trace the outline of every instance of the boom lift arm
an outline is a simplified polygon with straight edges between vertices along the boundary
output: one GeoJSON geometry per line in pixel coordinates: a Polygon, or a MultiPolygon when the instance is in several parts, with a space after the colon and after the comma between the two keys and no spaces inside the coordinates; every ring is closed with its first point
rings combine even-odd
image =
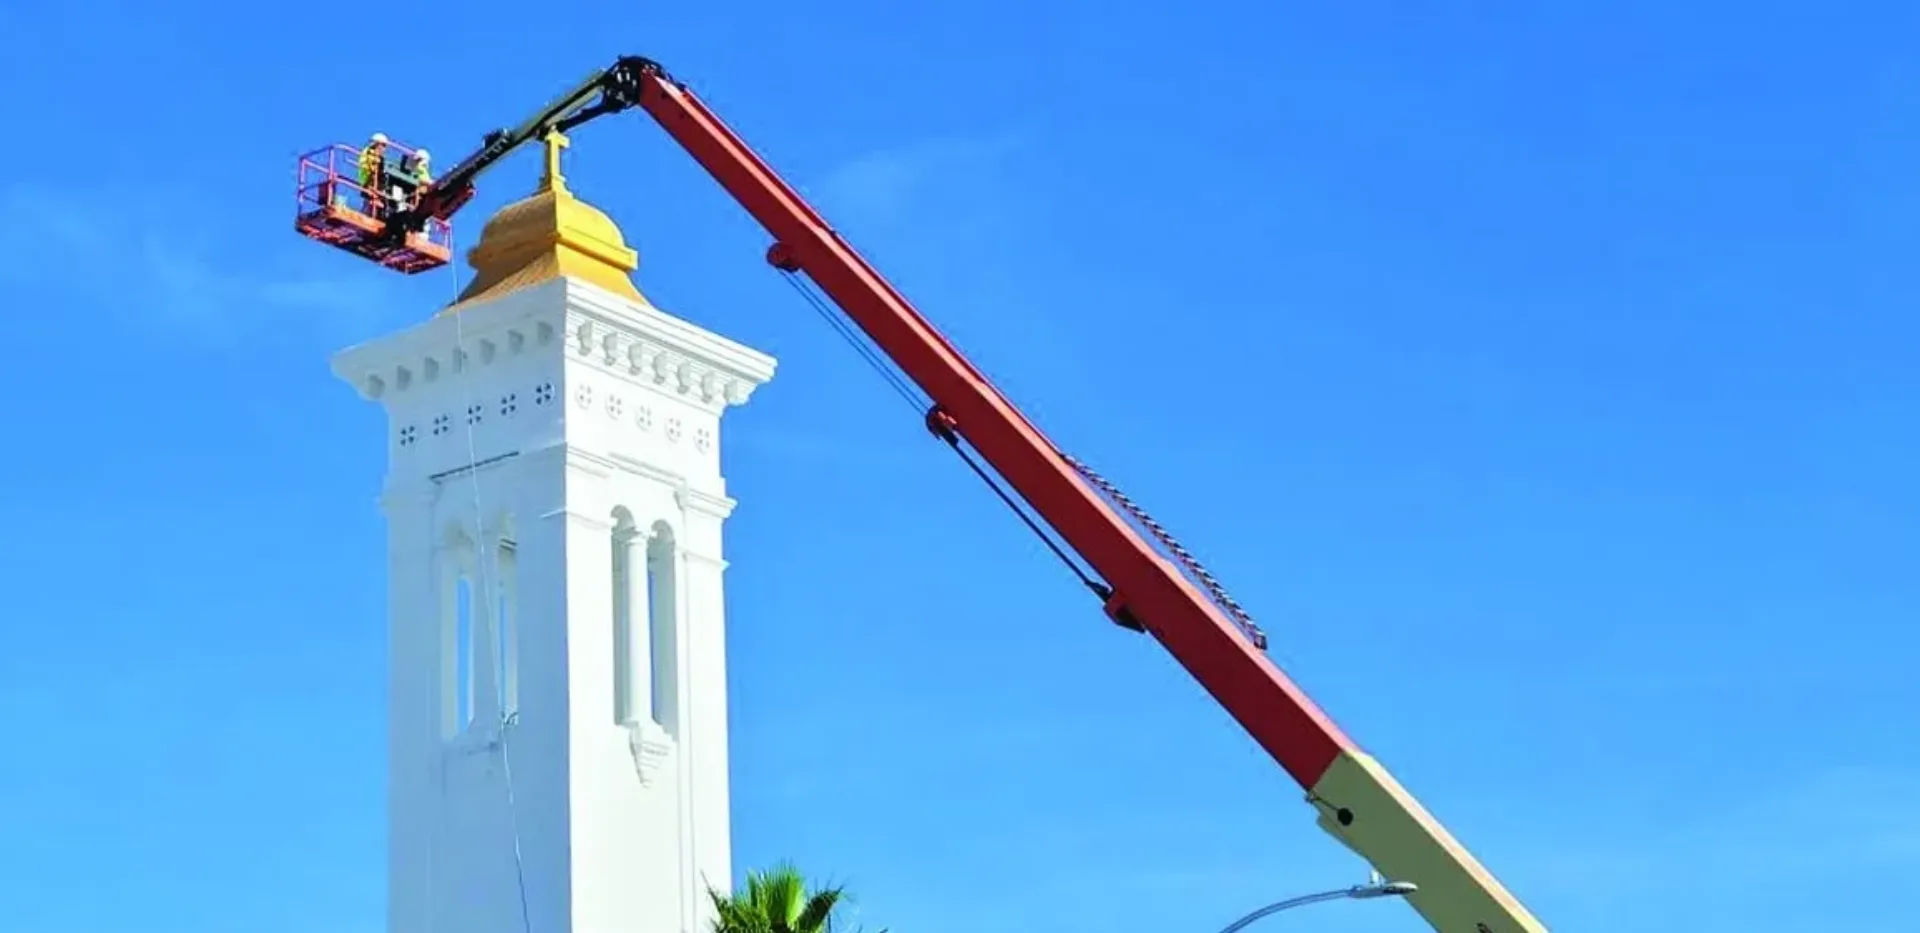
{"type": "Polygon", "coordinates": [[[603,115],[637,107],[647,112],[775,238],[767,261],[785,272],[804,272],[934,402],[925,419],[930,431],[962,452],[974,450],[1100,579],[1088,581],[1111,620],[1156,638],[1304,789],[1322,827],[1392,880],[1418,885],[1408,900],[1438,933],[1545,933],[1546,929],[1377,762],[1358,747],[1264,654],[1264,640],[1241,609],[1170,538],[1103,480],[1057,448],[773,170],[691,92],[651,59],[625,56],[519,126],[488,134],[484,145],[423,191],[414,208],[391,219],[389,233],[402,235],[434,218],[444,220],[473,197],[473,180],[516,147],[603,115]],[[1149,537],[1172,549],[1172,561],[1149,537]]]}

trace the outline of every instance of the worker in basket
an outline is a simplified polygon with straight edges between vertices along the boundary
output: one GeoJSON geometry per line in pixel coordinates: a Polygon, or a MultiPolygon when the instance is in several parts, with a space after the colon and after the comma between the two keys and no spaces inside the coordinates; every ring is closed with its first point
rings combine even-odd
{"type": "Polygon", "coordinates": [[[431,181],[429,152],[423,148],[404,155],[399,161],[394,175],[393,188],[396,202],[401,206],[410,207],[416,203],[420,190],[426,187],[431,181]]]}
{"type": "Polygon", "coordinates": [[[396,160],[392,160],[384,167],[381,188],[390,209],[396,213],[411,208],[416,204],[419,192],[431,181],[429,165],[430,154],[423,148],[403,154],[396,160]]]}
{"type": "Polygon", "coordinates": [[[383,133],[375,132],[359,154],[357,166],[357,180],[364,197],[364,206],[369,215],[380,216],[383,199],[381,195],[385,173],[386,151],[389,141],[383,133]]]}
{"type": "Polygon", "coordinates": [[[431,184],[430,159],[430,153],[425,148],[417,150],[403,158],[401,166],[402,172],[413,184],[417,188],[423,188],[431,184]]]}

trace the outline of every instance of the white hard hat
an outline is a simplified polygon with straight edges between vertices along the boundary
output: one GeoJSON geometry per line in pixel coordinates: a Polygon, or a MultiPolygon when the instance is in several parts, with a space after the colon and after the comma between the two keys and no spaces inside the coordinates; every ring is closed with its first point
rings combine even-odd
{"type": "Polygon", "coordinates": [[[370,137],[370,141],[377,143],[388,143],[389,141],[387,136],[384,133],[376,132],[370,137]]]}
{"type": "Polygon", "coordinates": [[[421,160],[426,160],[430,158],[430,154],[428,150],[424,148],[415,150],[416,157],[421,160]]]}

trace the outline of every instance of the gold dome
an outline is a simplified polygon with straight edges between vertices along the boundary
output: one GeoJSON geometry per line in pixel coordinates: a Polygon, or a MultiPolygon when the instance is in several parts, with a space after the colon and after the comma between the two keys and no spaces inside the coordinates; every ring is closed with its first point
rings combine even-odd
{"type": "Polygon", "coordinates": [[[588,282],[625,297],[647,303],[630,278],[639,263],[637,253],[626,245],[620,229],[606,214],[570,193],[559,170],[560,153],[568,140],[554,132],[546,140],[546,164],[539,187],[531,196],[503,207],[485,224],[477,245],[467,253],[474,277],[444,313],[564,276],[588,282]]]}

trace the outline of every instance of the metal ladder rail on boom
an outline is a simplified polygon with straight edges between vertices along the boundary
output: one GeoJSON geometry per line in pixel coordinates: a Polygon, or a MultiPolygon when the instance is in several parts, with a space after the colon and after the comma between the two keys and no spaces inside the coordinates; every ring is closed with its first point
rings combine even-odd
{"type": "MultiPolygon", "coordinates": [[[[1406,899],[1438,933],[1545,933],[1546,928],[1376,761],[1357,746],[1263,653],[1264,642],[1245,615],[1202,571],[1198,584],[1149,538],[1172,544],[1151,521],[1145,534],[1128,521],[1145,517],[1097,475],[1058,449],[774,171],[687,88],[651,59],[629,56],[600,72],[514,128],[487,133],[483,145],[422,192],[414,207],[390,218],[387,235],[399,237],[450,216],[473,197],[475,179],[509,153],[552,132],[564,132],[595,118],[637,107],[645,111],[775,238],[767,261],[785,272],[803,272],[934,402],[925,419],[930,430],[958,450],[974,450],[1101,580],[1090,584],[1115,623],[1153,636],[1305,790],[1320,825],[1388,878],[1418,886],[1406,899]]],[[[1176,545],[1175,555],[1191,572],[1199,569],[1176,545]]]]}

